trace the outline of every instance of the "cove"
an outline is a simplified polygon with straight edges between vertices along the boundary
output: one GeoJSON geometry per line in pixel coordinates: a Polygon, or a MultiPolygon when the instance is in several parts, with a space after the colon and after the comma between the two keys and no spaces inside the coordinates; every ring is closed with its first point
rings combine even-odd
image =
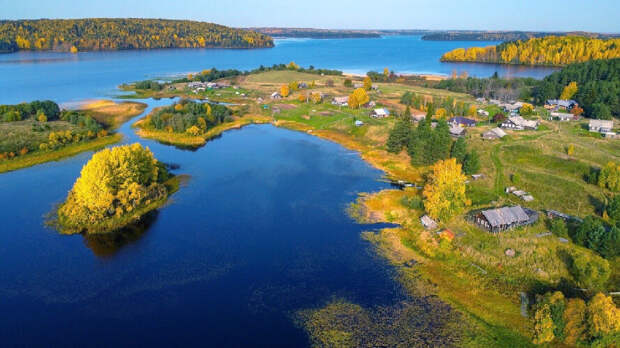
{"type": "MultiPolygon", "coordinates": [[[[296,311],[320,306],[337,297],[365,306],[388,306],[408,298],[393,277],[392,270],[359,235],[369,227],[356,224],[346,216],[345,209],[358,193],[383,189],[389,185],[379,181],[382,173],[363,162],[358,155],[334,143],[305,134],[265,125],[255,125],[228,132],[196,151],[187,151],[137,138],[127,122],[120,130],[126,137],[125,142],[139,141],[150,148],[159,160],[180,165],[175,172],[190,175],[188,184],[171,197],[172,202],[147,219],[145,227],[114,236],[65,236],[44,225],[45,214],[63,199],[91,154],[86,153],[67,159],[0,175],[0,219],[3,223],[0,244],[2,267],[0,274],[0,312],[11,314],[0,317],[0,335],[6,345],[143,345],[161,346],[182,343],[220,346],[304,346],[308,344],[305,332],[295,325],[292,317],[296,311]]],[[[151,108],[167,101],[149,101],[151,108]]]]}

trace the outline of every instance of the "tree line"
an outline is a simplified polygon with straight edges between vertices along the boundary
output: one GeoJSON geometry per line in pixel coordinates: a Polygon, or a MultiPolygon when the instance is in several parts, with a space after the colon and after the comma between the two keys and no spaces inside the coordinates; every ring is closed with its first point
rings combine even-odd
{"type": "Polygon", "coordinates": [[[121,19],[95,18],[93,19],[53,19],[0,21],[0,52],[12,52],[20,50],[29,50],[86,51],[161,48],[201,48],[210,47],[233,48],[248,48],[273,47],[272,37],[252,31],[231,28],[211,23],[182,20],[144,19],[121,19]]]}
{"type": "Polygon", "coordinates": [[[463,171],[467,174],[475,174],[480,168],[479,157],[475,150],[468,151],[465,139],[459,138],[455,141],[453,141],[449,131],[449,126],[445,119],[439,119],[434,127],[431,120],[431,116],[433,112],[432,106],[428,112],[427,117],[419,122],[417,126],[413,125],[409,116],[408,109],[399,119],[390,131],[386,145],[388,151],[392,153],[398,153],[406,149],[410,157],[412,165],[431,165],[440,160],[444,160],[450,158],[455,158],[458,164],[462,165],[463,171]]]}
{"type": "Polygon", "coordinates": [[[620,58],[600,60],[571,64],[549,75],[542,80],[538,80],[531,78],[517,78],[503,79],[496,74],[488,78],[476,78],[472,77],[464,78],[447,79],[439,82],[432,87],[470,94],[474,96],[507,101],[516,100],[532,101],[540,106],[550,99],[561,99],[567,97],[567,87],[571,90],[570,97],[579,103],[580,109],[588,117],[602,119],[610,119],[614,117],[620,117],[620,58]]]}
{"type": "Polygon", "coordinates": [[[473,62],[510,64],[545,65],[558,66],[598,59],[608,59],[620,57],[620,39],[616,38],[610,39],[602,39],[579,36],[550,36],[541,38],[536,38],[506,42],[496,46],[459,48],[446,53],[441,57],[441,61],[473,62]]]}
{"type": "Polygon", "coordinates": [[[231,117],[232,111],[224,105],[204,103],[200,103],[187,100],[183,100],[170,106],[159,109],[147,117],[144,124],[145,127],[177,133],[186,133],[190,135],[197,136],[222,123],[232,121],[231,117]]]}

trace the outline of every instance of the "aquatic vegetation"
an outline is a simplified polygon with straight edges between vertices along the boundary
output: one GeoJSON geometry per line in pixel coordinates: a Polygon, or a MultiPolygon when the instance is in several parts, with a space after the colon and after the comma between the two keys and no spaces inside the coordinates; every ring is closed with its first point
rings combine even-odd
{"type": "Polygon", "coordinates": [[[66,201],[59,207],[57,223],[63,233],[78,233],[84,231],[89,233],[104,232],[120,228],[136,220],[147,212],[156,208],[165,202],[170,193],[169,188],[163,183],[169,179],[169,174],[165,166],[155,159],[150,150],[137,144],[122,146],[103,150],[93,155],[91,159],[83,168],[80,176],[69,193],[66,201]]]}
{"type": "Polygon", "coordinates": [[[336,300],[319,309],[300,311],[298,315],[301,324],[310,336],[312,347],[386,347],[453,346],[458,345],[461,340],[462,325],[456,312],[451,310],[449,306],[431,298],[423,299],[413,299],[391,306],[387,306],[370,309],[366,309],[359,305],[342,300],[336,300]]]}

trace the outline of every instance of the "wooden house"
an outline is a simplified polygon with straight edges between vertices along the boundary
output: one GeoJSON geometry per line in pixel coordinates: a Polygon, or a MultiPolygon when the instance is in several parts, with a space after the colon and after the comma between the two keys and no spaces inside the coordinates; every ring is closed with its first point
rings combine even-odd
{"type": "Polygon", "coordinates": [[[479,211],[473,214],[473,221],[480,227],[493,233],[497,233],[519,227],[534,224],[538,219],[538,215],[535,211],[517,206],[510,207],[504,207],[495,209],[491,209],[479,211]]]}

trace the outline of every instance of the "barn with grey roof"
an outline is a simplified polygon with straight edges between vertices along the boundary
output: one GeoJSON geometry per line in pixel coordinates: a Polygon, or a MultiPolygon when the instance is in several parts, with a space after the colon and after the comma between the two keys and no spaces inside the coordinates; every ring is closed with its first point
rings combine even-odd
{"type": "Polygon", "coordinates": [[[513,206],[479,211],[473,214],[473,221],[479,226],[491,232],[495,233],[535,223],[538,219],[538,213],[532,210],[518,206],[513,206]]]}

